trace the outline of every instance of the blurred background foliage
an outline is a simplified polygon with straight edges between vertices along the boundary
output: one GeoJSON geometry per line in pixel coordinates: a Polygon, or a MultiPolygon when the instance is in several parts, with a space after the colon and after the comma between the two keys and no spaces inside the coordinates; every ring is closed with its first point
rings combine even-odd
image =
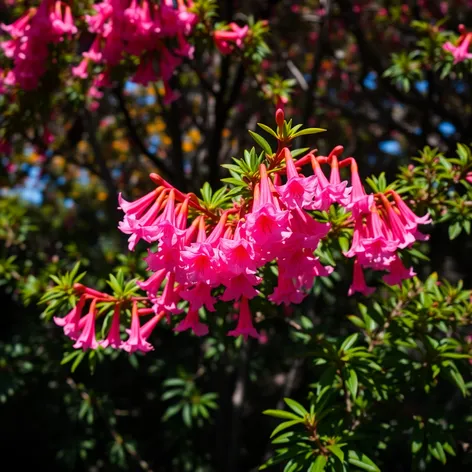
{"type": "MultiPolygon", "coordinates": [[[[15,467],[39,466],[52,470],[121,470],[214,472],[254,471],[273,455],[269,434],[277,423],[261,411],[284,409],[284,397],[296,398],[307,410],[294,409],[306,426],[310,404],[323,404],[326,385],[344,414],[326,424],[319,447],[331,447],[327,460],[340,470],[402,471],[471,470],[470,363],[470,292],[472,268],[470,226],[472,156],[470,152],[472,60],[455,65],[440,45],[455,36],[459,24],[472,25],[470,2],[460,0],[411,2],[334,0],[294,2],[282,0],[216,1],[221,21],[269,20],[266,57],[221,56],[200,31],[195,34],[196,60],[183,63],[172,82],[181,97],[169,106],[162,104],[160,83],[145,87],[130,83],[125,69],[95,108],[91,107],[82,82],[64,77],[76,58],[73,50],[63,56],[62,73],[43,80],[38,91],[19,93],[12,102],[0,96],[2,136],[14,145],[9,153],[2,151],[0,171],[0,384],[2,451],[15,457],[15,467]],[[410,253],[419,277],[391,290],[382,287],[372,299],[347,298],[351,269],[339,259],[340,245],[332,240],[324,254],[339,264],[337,274],[321,281],[301,306],[258,312],[257,317],[261,340],[247,343],[227,338],[220,322],[203,341],[162,326],[152,340],[156,350],[146,356],[104,352],[76,353],[55,325],[42,319],[39,298],[52,283],[49,276],[71,270],[79,261],[87,284],[105,290],[108,273],[121,271],[127,279],[145,276],[144,252],[127,253],[124,235],[118,232],[117,192],[131,200],[146,193],[152,186],[147,174],[158,171],[181,190],[196,192],[207,179],[215,189],[227,174],[219,165],[254,145],[247,129],[255,130],[258,121],[272,126],[275,101],[290,95],[285,114],[296,122],[329,130],[310,141],[300,138],[297,147],[316,145],[322,155],[339,143],[345,146],[345,156],[355,155],[363,176],[385,174],[388,183],[394,180],[420,216],[429,208],[435,223],[428,231],[432,237],[410,253]],[[360,426],[359,449],[371,459],[367,460],[349,451],[349,462],[334,447],[360,426]],[[341,345],[352,332],[366,356],[342,357],[353,346],[341,345]]],[[[31,1],[1,2],[0,22],[11,23],[31,1]]],[[[323,470],[319,460],[315,468],[284,466],[279,470],[323,470]]],[[[74,2],[78,13],[91,2],[74,2]]]]}

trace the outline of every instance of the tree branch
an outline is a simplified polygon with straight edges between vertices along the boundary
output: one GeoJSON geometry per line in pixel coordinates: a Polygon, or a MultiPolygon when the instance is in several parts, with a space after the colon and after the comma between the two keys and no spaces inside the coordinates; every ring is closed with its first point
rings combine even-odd
{"type": "Polygon", "coordinates": [[[209,182],[212,188],[218,188],[220,176],[219,156],[222,140],[222,134],[226,124],[229,112],[236,100],[238,96],[245,77],[245,72],[244,65],[240,64],[231,88],[229,96],[227,100],[224,99],[226,86],[229,74],[229,59],[225,56],[222,66],[222,75],[220,81],[220,88],[217,96],[214,127],[208,150],[209,176],[209,182]]]}
{"type": "Polygon", "coordinates": [[[160,159],[149,151],[140,137],[135,125],[127,108],[126,103],[121,88],[116,87],[113,92],[118,101],[119,107],[123,115],[127,127],[130,140],[139,148],[140,152],[146,156],[158,169],[172,179],[174,175],[170,166],[166,161],[160,159]]]}

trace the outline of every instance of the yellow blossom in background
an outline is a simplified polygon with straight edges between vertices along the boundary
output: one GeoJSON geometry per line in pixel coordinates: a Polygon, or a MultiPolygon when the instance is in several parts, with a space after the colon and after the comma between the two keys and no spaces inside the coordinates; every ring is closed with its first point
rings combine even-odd
{"type": "Polygon", "coordinates": [[[182,148],[184,152],[190,152],[194,150],[195,148],[194,143],[190,141],[186,141],[182,144],[182,148]]]}
{"type": "Polygon", "coordinates": [[[157,121],[156,119],[156,129],[158,132],[163,131],[166,129],[166,125],[163,120],[158,119],[157,121]]]}
{"type": "Polygon", "coordinates": [[[199,143],[201,140],[201,135],[200,131],[196,128],[191,128],[193,129],[189,130],[188,134],[187,134],[190,139],[195,143],[199,143]]]}
{"type": "Polygon", "coordinates": [[[162,143],[167,146],[170,146],[172,142],[170,137],[166,135],[165,134],[162,138],[162,143]]]}
{"type": "Polygon", "coordinates": [[[37,163],[40,159],[41,156],[37,153],[36,152],[32,152],[29,156],[28,155],[26,161],[29,163],[33,164],[37,163]]]}
{"type": "Polygon", "coordinates": [[[63,156],[57,155],[53,157],[52,162],[53,165],[59,167],[63,167],[65,164],[65,159],[63,156]]]}
{"type": "Polygon", "coordinates": [[[113,141],[112,148],[116,151],[121,152],[125,152],[129,151],[129,144],[128,140],[124,139],[120,139],[113,141]]]}
{"type": "Polygon", "coordinates": [[[149,134],[153,134],[157,132],[157,127],[156,123],[148,123],[146,126],[146,130],[149,134]]]}
{"type": "Polygon", "coordinates": [[[78,151],[82,153],[86,153],[89,149],[88,141],[82,140],[77,144],[77,147],[78,151]]]}
{"type": "Polygon", "coordinates": [[[104,191],[99,191],[97,195],[97,199],[100,201],[104,201],[108,198],[108,194],[104,191]]]}

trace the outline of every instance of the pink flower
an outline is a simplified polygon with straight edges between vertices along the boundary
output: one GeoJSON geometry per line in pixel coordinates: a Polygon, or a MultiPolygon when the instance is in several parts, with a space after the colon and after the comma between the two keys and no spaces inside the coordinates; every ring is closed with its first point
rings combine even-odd
{"type": "Polygon", "coordinates": [[[386,199],[385,200],[386,216],[387,216],[386,220],[388,223],[388,228],[390,231],[392,236],[398,243],[398,248],[404,248],[410,246],[415,242],[415,238],[413,234],[409,231],[400,218],[386,199]]]}
{"type": "Polygon", "coordinates": [[[121,305],[116,303],[112,317],[111,327],[105,340],[100,341],[99,344],[104,348],[109,346],[113,348],[117,349],[121,348],[123,342],[122,341],[120,335],[120,315],[121,305]]]}
{"type": "MultiPolygon", "coordinates": [[[[160,192],[156,199],[156,194],[154,194],[154,200],[148,196],[144,197],[139,202],[133,202],[137,205],[129,204],[120,198],[120,206],[124,204],[129,205],[125,213],[124,220],[120,222],[118,226],[121,231],[126,234],[132,234],[128,240],[129,244],[128,246],[129,250],[133,250],[136,246],[140,239],[144,239],[149,242],[157,239],[160,233],[153,232],[153,227],[155,223],[162,206],[163,201],[166,195],[165,192],[160,192]],[[155,234],[156,239],[150,239],[155,234]],[[148,206],[151,201],[153,203],[150,207],[148,206]]],[[[168,216],[168,212],[164,215],[168,216]]],[[[172,198],[171,203],[172,206],[172,198]]]]}
{"type": "Polygon", "coordinates": [[[225,270],[230,273],[235,275],[242,274],[253,274],[257,271],[258,263],[254,249],[254,245],[245,239],[241,238],[241,227],[239,226],[236,230],[233,239],[223,238],[219,240],[218,248],[221,259],[225,265],[225,270]]]}
{"type": "Polygon", "coordinates": [[[219,267],[219,259],[218,254],[213,246],[207,243],[195,242],[181,251],[181,266],[185,273],[187,283],[191,284],[201,282],[211,285],[218,285],[220,280],[219,267]]]}
{"type": "Polygon", "coordinates": [[[286,274],[283,267],[279,263],[279,270],[277,286],[272,294],[267,297],[273,303],[278,305],[283,304],[287,305],[294,304],[298,304],[308,295],[301,288],[296,286],[296,278],[290,277],[286,274]]]}
{"type": "Polygon", "coordinates": [[[364,296],[368,296],[372,294],[375,290],[375,288],[367,286],[365,280],[362,267],[357,258],[354,262],[354,267],[353,280],[348,292],[349,297],[356,292],[362,293],[364,296]]]}
{"type": "Polygon", "coordinates": [[[90,307],[89,312],[85,317],[85,324],[81,333],[76,342],[73,346],[76,349],[82,348],[85,352],[86,349],[96,349],[99,345],[95,337],[96,306],[96,298],[91,303],[90,307]]]}
{"type": "Polygon", "coordinates": [[[189,310],[186,316],[177,326],[174,330],[179,332],[184,331],[190,329],[194,332],[195,335],[199,336],[203,336],[208,334],[208,327],[204,324],[199,321],[199,316],[197,310],[189,310]]]}
{"type": "Polygon", "coordinates": [[[148,352],[154,349],[151,344],[147,342],[146,337],[143,335],[138,313],[137,302],[133,303],[131,319],[131,329],[127,332],[129,332],[129,339],[122,344],[121,348],[129,353],[137,351],[148,352]]]}
{"type": "Polygon", "coordinates": [[[454,58],[454,64],[465,61],[465,60],[472,59],[472,53],[468,52],[470,44],[472,40],[472,33],[467,33],[461,35],[458,42],[458,45],[456,46],[450,42],[446,42],[443,46],[444,50],[451,53],[454,58]]]}
{"type": "Polygon", "coordinates": [[[192,288],[187,288],[181,291],[180,294],[181,298],[188,301],[190,304],[190,310],[198,311],[201,307],[205,306],[209,311],[215,311],[214,304],[216,302],[216,298],[211,295],[211,287],[207,284],[199,282],[192,288]]]}
{"type": "Polygon", "coordinates": [[[26,90],[31,90],[37,87],[40,79],[46,71],[49,52],[49,45],[62,41],[65,35],[70,36],[78,31],[74,26],[70,7],[66,6],[63,15],[62,10],[62,3],[58,1],[43,0],[37,9],[31,8],[20,18],[11,25],[2,25],[2,29],[11,35],[12,39],[1,43],[6,56],[14,60],[14,68],[4,81],[8,85],[16,85],[26,90]]]}
{"type": "Polygon", "coordinates": [[[72,68],[72,74],[77,77],[84,79],[88,77],[88,68],[89,60],[88,58],[84,58],[80,63],[79,65],[72,68]]]}
{"type": "Polygon", "coordinates": [[[153,303],[153,308],[156,313],[162,310],[168,313],[181,313],[182,309],[178,308],[177,304],[180,300],[180,295],[181,287],[175,285],[175,273],[171,272],[168,275],[168,280],[161,295],[156,297],[152,299],[153,303]]]}
{"type": "MultiPolygon", "coordinates": [[[[162,283],[167,275],[167,270],[165,269],[158,270],[144,282],[138,281],[137,280],[137,284],[141,289],[146,291],[150,295],[155,295],[160,288],[162,283]]],[[[147,261],[150,256],[155,255],[151,253],[146,259],[147,261]]],[[[153,267],[149,265],[149,269],[154,271],[153,267]]]]}
{"type": "Polygon", "coordinates": [[[228,335],[236,337],[242,335],[246,341],[249,336],[258,339],[259,335],[255,328],[254,328],[247,298],[242,296],[240,303],[240,311],[237,325],[236,329],[229,332],[228,335]]]}
{"type": "Polygon", "coordinates": [[[414,277],[416,274],[411,266],[408,270],[404,265],[400,258],[397,255],[390,265],[388,269],[389,273],[383,276],[382,280],[389,285],[401,285],[402,281],[414,277]]]}
{"type": "Polygon", "coordinates": [[[367,216],[366,235],[358,245],[365,250],[357,255],[361,264],[365,267],[371,267],[375,269],[381,270],[388,266],[393,259],[393,254],[398,247],[399,241],[393,240],[387,232],[386,226],[381,219],[377,210],[376,208],[367,216]]]}
{"type": "Polygon", "coordinates": [[[392,195],[393,195],[396,206],[399,212],[399,215],[408,230],[415,231],[417,227],[420,223],[421,225],[430,224],[432,221],[429,214],[427,213],[423,217],[419,217],[413,213],[409,207],[405,203],[402,199],[396,192],[392,191],[392,195]]]}
{"type": "Polygon", "coordinates": [[[79,300],[76,306],[63,318],[54,317],[53,319],[54,323],[58,326],[63,327],[64,334],[74,340],[76,340],[80,334],[81,330],[79,324],[84,306],[87,300],[85,295],[82,295],[79,300]]]}
{"type": "MultiPolygon", "coordinates": [[[[286,243],[287,248],[292,247],[297,249],[301,247],[305,248],[316,249],[318,246],[320,241],[328,234],[330,227],[330,223],[322,223],[315,220],[307,213],[300,208],[296,208],[291,212],[290,227],[292,232],[286,243]]],[[[283,250],[282,258],[287,253],[283,250]]]]}
{"type": "Polygon", "coordinates": [[[29,9],[26,13],[14,22],[12,24],[8,25],[2,23],[0,27],[4,31],[8,33],[12,38],[19,38],[25,35],[25,34],[31,27],[30,21],[34,14],[34,9],[29,9]]]}
{"type": "Polygon", "coordinates": [[[101,61],[103,56],[101,51],[100,49],[101,37],[97,36],[93,42],[89,50],[88,51],[83,53],[82,56],[92,61],[97,63],[101,61]]]}
{"type": "Polygon", "coordinates": [[[357,217],[361,214],[365,214],[369,213],[372,206],[374,202],[374,196],[370,194],[371,195],[366,195],[365,191],[360,179],[357,167],[357,165],[353,159],[351,166],[351,174],[352,190],[350,196],[350,201],[346,208],[351,210],[354,217],[357,217]]]}
{"type": "Polygon", "coordinates": [[[123,210],[127,214],[142,214],[156,199],[158,195],[162,192],[162,188],[156,188],[154,191],[150,192],[144,196],[133,202],[129,202],[123,199],[120,192],[118,196],[119,206],[118,208],[123,210]]]}
{"type": "Polygon", "coordinates": [[[219,30],[214,32],[214,38],[215,44],[219,51],[224,55],[231,54],[234,50],[236,48],[242,49],[243,45],[243,41],[246,37],[249,31],[249,27],[246,24],[244,27],[240,27],[235,23],[233,22],[228,25],[229,30],[219,30]]]}
{"type": "Polygon", "coordinates": [[[222,282],[226,289],[224,293],[219,299],[223,301],[237,300],[241,297],[245,297],[251,299],[258,295],[260,293],[253,287],[260,283],[262,279],[252,274],[244,274],[242,273],[238,275],[230,278],[229,280],[223,279],[222,282]]]}
{"type": "Polygon", "coordinates": [[[315,195],[315,191],[317,183],[315,176],[306,177],[298,175],[293,159],[289,150],[285,147],[285,159],[287,179],[287,183],[276,188],[280,196],[280,200],[290,209],[297,208],[304,208],[309,206],[312,202],[315,195]]]}
{"type": "Polygon", "coordinates": [[[317,183],[315,199],[309,208],[311,210],[318,210],[325,211],[330,207],[332,202],[337,202],[343,205],[347,204],[350,189],[346,188],[347,182],[340,182],[339,173],[337,163],[331,167],[331,173],[329,182],[324,174],[318,162],[314,156],[311,160],[317,183]]]}
{"type": "Polygon", "coordinates": [[[140,64],[134,75],[131,80],[132,82],[146,86],[150,83],[157,81],[159,77],[154,69],[153,62],[151,58],[141,60],[140,64]]]}
{"type": "Polygon", "coordinates": [[[261,177],[260,186],[256,187],[252,211],[246,215],[246,221],[244,227],[248,239],[261,249],[265,246],[269,249],[271,245],[278,243],[288,238],[291,233],[288,223],[289,214],[286,210],[281,210],[270,189],[269,182],[265,165],[261,163],[260,170],[261,177]]]}

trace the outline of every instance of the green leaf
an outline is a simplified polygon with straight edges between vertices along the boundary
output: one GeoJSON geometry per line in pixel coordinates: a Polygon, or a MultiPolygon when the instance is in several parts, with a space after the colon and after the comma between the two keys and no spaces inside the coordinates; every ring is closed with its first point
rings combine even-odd
{"type": "Polygon", "coordinates": [[[277,133],[272,129],[268,126],[266,125],[261,123],[257,123],[258,126],[262,128],[262,129],[270,134],[276,138],[278,138],[277,133]]]}
{"type": "Polygon", "coordinates": [[[459,236],[462,231],[462,227],[460,223],[458,222],[456,222],[448,228],[449,239],[452,240],[459,236]]]}
{"type": "Polygon", "coordinates": [[[166,379],[163,383],[164,386],[183,386],[187,383],[185,380],[178,378],[173,378],[169,379],[166,379]]]}
{"type": "Polygon", "coordinates": [[[170,390],[164,393],[161,398],[164,401],[168,400],[176,396],[181,395],[183,394],[183,390],[177,389],[179,390],[170,390]]]}
{"type": "Polygon", "coordinates": [[[363,321],[358,317],[354,315],[349,315],[348,318],[355,326],[361,329],[365,329],[366,326],[365,325],[364,321],[363,321]]]}
{"type": "Polygon", "coordinates": [[[167,409],[162,419],[164,420],[162,421],[166,421],[170,418],[176,414],[182,409],[183,405],[184,404],[180,403],[176,405],[174,405],[172,406],[167,409]]]}
{"type": "Polygon", "coordinates": [[[71,367],[71,372],[75,372],[75,371],[81,362],[84,358],[86,353],[83,351],[77,355],[77,356],[71,367]]]}
{"type": "Polygon", "coordinates": [[[290,412],[289,412],[282,410],[274,410],[271,409],[263,411],[263,414],[274,417],[284,419],[294,420],[298,420],[301,418],[300,417],[290,412]]]}
{"type": "Polygon", "coordinates": [[[273,154],[272,150],[269,144],[263,137],[256,133],[250,130],[249,131],[249,132],[251,136],[258,145],[263,149],[266,154],[271,155],[273,154]]]}
{"type": "Polygon", "coordinates": [[[327,129],[315,128],[307,128],[298,132],[297,132],[291,136],[293,138],[305,135],[315,134],[323,132],[327,131],[325,130],[327,129]]]}
{"type": "Polygon", "coordinates": [[[233,185],[237,187],[242,187],[247,185],[243,180],[234,178],[224,178],[220,180],[223,182],[232,185],[233,185]]]}
{"type": "Polygon", "coordinates": [[[419,452],[423,445],[424,441],[424,432],[419,427],[415,427],[413,431],[412,437],[411,450],[413,455],[417,454],[419,452]]]}
{"type": "Polygon", "coordinates": [[[184,423],[187,427],[191,427],[192,423],[191,406],[190,404],[185,404],[182,411],[182,416],[184,423]]]}
{"type": "Polygon", "coordinates": [[[349,377],[346,381],[345,383],[353,398],[356,399],[358,388],[358,379],[356,371],[350,368],[349,373],[349,377]]]}
{"type": "Polygon", "coordinates": [[[353,465],[359,468],[368,472],[381,472],[379,468],[369,458],[363,454],[359,456],[357,452],[351,450],[348,454],[348,462],[353,465]]]}
{"type": "Polygon", "coordinates": [[[441,443],[437,440],[434,444],[430,444],[428,448],[433,456],[443,464],[446,464],[447,460],[444,450],[441,443]]]}
{"type": "Polygon", "coordinates": [[[339,445],[330,445],[325,447],[331,452],[342,462],[344,461],[344,453],[339,445]]]}
{"type": "Polygon", "coordinates": [[[285,403],[297,414],[302,417],[304,417],[309,414],[307,410],[299,403],[292,399],[288,398],[284,398],[285,403]]]}
{"type": "Polygon", "coordinates": [[[212,194],[212,190],[210,184],[207,182],[206,181],[200,191],[204,202],[208,204],[211,200],[212,194]]]}
{"type": "Polygon", "coordinates": [[[349,350],[355,343],[356,342],[358,337],[358,333],[354,333],[344,340],[340,347],[339,352],[345,352],[349,350]]]}
{"type": "Polygon", "coordinates": [[[329,457],[325,456],[319,455],[316,459],[314,463],[313,462],[308,470],[308,472],[323,472],[326,466],[329,457]]]}
{"type": "Polygon", "coordinates": [[[272,438],[285,429],[289,428],[297,424],[303,423],[304,419],[299,418],[299,419],[287,421],[280,424],[273,430],[270,436],[272,438]]]}
{"type": "Polygon", "coordinates": [[[303,148],[292,150],[291,153],[292,157],[295,158],[301,155],[306,153],[310,148],[308,147],[304,148],[303,148]]]}

